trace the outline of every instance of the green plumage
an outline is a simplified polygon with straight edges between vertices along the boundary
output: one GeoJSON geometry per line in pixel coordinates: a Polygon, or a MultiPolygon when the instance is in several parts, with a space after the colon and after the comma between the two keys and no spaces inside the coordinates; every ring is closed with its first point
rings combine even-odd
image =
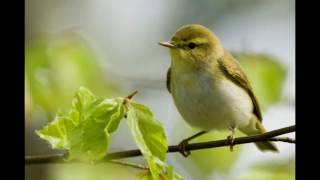
{"type": "MultiPolygon", "coordinates": [[[[216,129],[222,129],[234,131],[234,129],[238,129],[248,135],[254,135],[266,132],[262,124],[262,114],[257,99],[254,94],[251,86],[245,74],[241,69],[240,65],[227,50],[225,50],[216,35],[204,26],[192,24],[179,28],[169,42],[160,43],[160,45],[170,48],[171,62],[171,66],[168,70],[166,83],[168,91],[172,94],[175,104],[180,113],[187,122],[191,125],[206,131],[216,129]]],[[[271,142],[257,142],[256,145],[261,150],[278,151],[275,145],[271,142]]]]}

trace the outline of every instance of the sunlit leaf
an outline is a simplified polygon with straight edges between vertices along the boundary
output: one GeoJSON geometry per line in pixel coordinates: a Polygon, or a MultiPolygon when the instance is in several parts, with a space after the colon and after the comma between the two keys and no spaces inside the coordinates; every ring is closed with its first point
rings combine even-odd
{"type": "Polygon", "coordinates": [[[134,137],[138,144],[137,144],[141,149],[141,150],[145,151],[145,154],[149,154],[158,157],[162,162],[165,158],[167,147],[167,142],[165,134],[163,129],[159,121],[154,118],[152,112],[146,107],[140,104],[132,102],[129,106],[129,110],[127,114],[128,122],[129,126],[131,129],[134,137]]]}
{"type": "Polygon", "coordinates": [[[56,149],[64,149],[69,150],[69,159],[76,159],[86,161],[92,161],[101,159],[107,154],[110,138],[110,134],[116,130],[124,114],[124,112],[122,104],[123,98],[101,99],[97,98],[88,90],[82,87],[81,87],[75,95],[72,104],[72,108],[68,114],[62,116],[58,116],[55,120],[42,129],[36,131],[39,136],[50,144],[56,149]]]}
{"type": "MultiPolygon", "coordinates": [[[[173,167],[171,166],[165,168],[167,169],[166,173],[160,174],[159,177],[160,180],[183,180],[184,178],[180,175],[173,171],[173,167]]],[[[147,172],[143,172],[138,174],[139,180],[154,180],[154,179],[151,173],[149,172],[151,171],[145,171],[147,172]]]]}
{"type": "Polygon", "coordinates": [[[69,149],[69,140],[68,136],[70,129],[71,129],[77,125],[73,123],[73,121],[66,116],[65,117],[61,117],[57,116],[51,123],[40,130],[35,131],[39,136],[41,138],[49,142],[51,145],[53,149],[69,149]]]}
{"type": "Polygon", "coordinates": [[[72,102],[72,109],[66,114],[61,113],[56,119],[45,127],[36,131],[39,136],[50,144],[56,149],[61,149],[68,150],[69,160],[75,159],[90,162],[94,162],[101,159],[107,155],[110,138],[110,134],[115,131],[124,115],[126,109],[129,127],[135,140],[137,145],[141,151],[148,165],[150,174],[140,177],[142,178],[163,179],[174,180],[183,179],[180,175],[173,171],[173,168],[165,163],[165,159],[167,150],[167,140],[163,129],[159,121],[155,119],[151,111],[146,106],[120,98],[109,98],[104,99],[98,98],[85,88],[81,86],[76,93],[72,102]]]}
{"type": "MultiPolygon", "coordinates": [[[[167,142],[165,134],[163,129],[159,121],[154,118],[152,112],[144,105],[132,102],[128,105],[128,111],[127,115],[128,123],[135,141],[137,145],[141,151],[144,157],[147,161],[151,174],[152,178],[156,180],[162,178],[162,176],[168,179],[180,178],[180,176],[178,175],[173,176],[173,169],[164,163],[167,149],[167,142]]],[[[147,176],[142,178],[151,178],[147,176]]]]}
{"type": "Polygon", "coordinates": [[[76,93],[72,102],[72,107],[79,112],[83,112],[85,107],[86,108],[91,104],[96,100],[96,97],[88,90],[83,87],[80,87],[77,93],[76,93]]]}

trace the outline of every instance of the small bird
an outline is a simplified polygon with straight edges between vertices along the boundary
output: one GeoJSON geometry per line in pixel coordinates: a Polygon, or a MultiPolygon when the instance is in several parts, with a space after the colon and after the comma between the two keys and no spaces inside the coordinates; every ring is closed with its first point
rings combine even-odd
{"type": "MultiPolygon", "coordinates": [[[[169,42],[160,42],[159,44],[170,49],[171,61],[171,66],[167,73],[167,88],[170,93],[179,112],[187,123],[193,127],[201,129],[202,131],[184,140],[179,145],[180,151],[184,157],[188,156],[191,152],[184,150],[189,141],[211,130],[231,130],[231,135],[227,137],[231,152],[233,146],[235,129],[239,129],[242,132],[248,135],[255,135],[267,132],[262,124],[262,117],[259,105],[247,78],[236,59],[224,48],[216,35],[207,28],[201,25],[193,24],[189,24],[179,28],[169,42]]],[[[278,152],[276,146],[271,142],[257,142],[256,145],[262,151],[273,151],[278,152]]]]}

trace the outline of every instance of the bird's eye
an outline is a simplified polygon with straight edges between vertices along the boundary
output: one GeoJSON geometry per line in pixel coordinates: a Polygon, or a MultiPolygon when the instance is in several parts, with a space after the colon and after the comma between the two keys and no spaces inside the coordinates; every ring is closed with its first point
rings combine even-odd
{"type": "Polygon", "coordinates": [[[196,46],[196,44],[192,42],[188,44],[188,46],[190,49],[194,49],[196,46]]]}

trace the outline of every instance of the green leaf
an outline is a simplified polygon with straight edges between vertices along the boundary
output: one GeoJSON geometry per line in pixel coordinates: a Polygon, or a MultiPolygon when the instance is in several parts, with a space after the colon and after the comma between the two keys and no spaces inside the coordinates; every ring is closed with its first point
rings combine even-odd
{"type": "Polygon", "coordinates": [[[115,110],[110,117],[111,117],[109,122],[106,127],[105,131],[106,131],[110,133],[112,133],[116,131],[120,123],[120,121],[124,116],[124,108],[122,104],[123,100],[119,98],[118,101],[117,108],[116,106],[115,110]]]}
{"type": "Polygon", "coordinates": [[[42,129],[35,132],[50,144],[56,149],[64,149],[69,150],[69,160],[74,159],[85,161],[93,161],[102,159],[106,155],[110,139],[110,134],[116,130],[124,114],[123,103],[123,98],[101,99],[96,98],[90,91],[83,87],[81,87],[76,93],[72,102],[72,108],[68,114],[57,116],[55,120],[42,129]]]}
{"type": "Polygon", "coordinates": [[[99,100],[100,103],[95,105],[88,109],[90,113],[86,114],[86,116],[83,122],[79,124],[80,125],[73,129],[72,128],[70,141],[71,143],[70,154],[69,159],[79,159],[85,161],[90,161],[99,160],[103,158],[107,153],[110,140],[110,134],[116,130],[123,115],[122,98],[118,98],[116,99],[106,99],[102,101],[99,100]]]}
{"type": "MultiPolygon", "coordinates": [[[[160,180],[183,180],[184,178],[180,175],[173,171],[173,167],[172,166],[168,166],[170,167],[167,167],[167,173],[163,174],[160,174],[159,177],[160,180]]],[[[140,180],[154,180],[154,179],[151,173],[150,172],[149,170],[148,172],[144,173],[143,174],[138,176],[140,180]]]]}
{"type": "Polygon", "coordinates": [[[69,159],[77,159],[85,161],[89,161],[98,160],[103,158],[107,152],[107,150],[109,142],[109,132],[105,133],[104,130],[106,126],[106,123],[102,122],[98,122],[93,119],[95,118],[88,118],[88,119],[71,130],[70,135],[70,144],[69,159]]]}
{"type": "Polygon", "coordinates": [[[74,98],[72,102],[72,108],[76,109],[79,112],[84,112],[86,108],[96,100],[96,98],[90,91],[83,87],[80,87],[76,94],[75,94],[74,98]]]}
{"type": "Polygon", "coordinates": [[[249,80],[255,94],[262,109],[264,110],[268,107],[274,103],[278,102],[281,98],[283,85],[286,75],[286,71],[284,67],[279,63],[279,60],[269,55],[263,54],[257,54],[251,53],[253,54],[243,53],[234,53],[236,59],[240,62],[241,66],[248,77],[249,80]]]}
{"type": "Polygon", "coordinates": [[[41,138],[47,141],[51,145],[53,149],[69,149],[68,132],[71,129],[75,126],[74,122],[68,117],[64,116],[57,116],[51,123],[40,130],[36,130],[36,134],[41,138]]]}
{"type": "Polygon", "coordinates": [[[60,115],[52,122],[42,129],[36,131],[38,135],[52,145],[53,148],[69,150],[69,160],[74,159],[91,162],[101,159],[106,156],[110,139],[110,134],[117,130],[120,121],[124,115],[124,107],[126,106],[127,111],[128,123],[134,138],[149,166],[150,174],[142,178],[163,179],[184,179],[173,170],[173,168],[165,163],[165,159],[167,150],[167,140],[163,129],[159,121],[155,119],[151,111],[146,106],[133,102],[129,102],[124,106],[124,98],[119,98],[103,99],[95,97],[90,91],[82,86],[76,93],[72,102],[72,108],[69,113],[60,115]]]}
{"type": "MultiPolygon", "coordinates": [[[[167,179],[172,179],[177,178],[182,176],[177,175],[173,176],[173,169],[165,164],[165,158],[167,150],[167,142],[165,134],[163,129],[159,121],[154,118],[152,112],[148,108],[141,104],[132,102],[128,104],[127,121],[135,141],[142,153],[148,164],[151,173],[152,179],[157,180],[163,177],[167,179]]],[[[148,179],[151,177],[142,177],[148,179]]]]}
{"type": "Polygon", "coordinates": [[[146,107],[144,105],[132,102],[129,106],[129,109],[127,115],[129,127],[130,127],[133,134],[133,136],[136,141],[139,148],[144,151],[143,154],[152,155],[158,157],[161,161],[165,160],[165,157],[167,149],[167,142],[165,134],[163,129],[159,121],[154,118],[152,112],[146,107]]]}

